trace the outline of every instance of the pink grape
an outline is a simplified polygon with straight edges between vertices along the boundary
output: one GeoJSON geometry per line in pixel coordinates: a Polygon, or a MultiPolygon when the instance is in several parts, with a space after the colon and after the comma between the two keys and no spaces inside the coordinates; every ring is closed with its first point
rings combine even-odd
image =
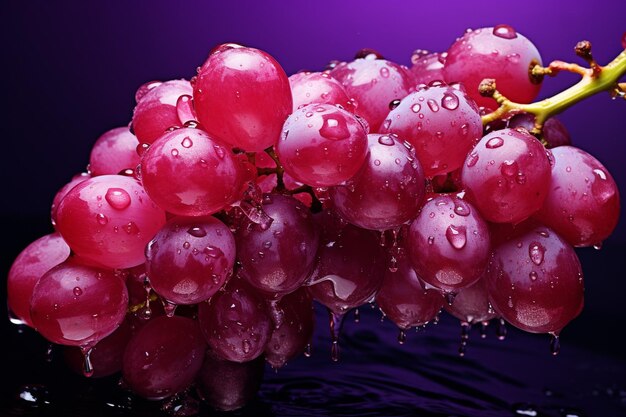
{"type": "Polygon", "coordinates": [[[241,266],[238,274],[256,288],[272,296],[280,296],[294,291],[304,283],[313,269],[319,240],[319,235],[310,212],[307,207],[293,197],[274,194],[266,194],[263,199],[262,206],[264,212],[274,220],[268,228],[254,223],[248,220],[244,222],[236,233],[237,243],[237,258],[241,266]]]}
{"type": "Polygon", "coordinates": [[[514,326],[528,332],[537,333],[560,332],[563,327],[580,313],[583,305],[583,276],[581,266],[575,251],[550,228],[539,226],[512,237],[507,241],[495,246],[486,272],[487,288],[492,306],[503,318],[514,326]]]}
{"type": "Polygon", "coordinates": [[[126,347],[123,359],[123,377],[125,382],[136,394],[149,399],[162,399],[175,394],[187,388],[192,382],[202,367],[206,346],[205,342],[198,327],[198,323],[188,318],[177,316],[171,317],[161,316],[150,321],[135,334],[126,347]]]}
{"type": "MultiPolygon", "coordinates": [[[[359,306],[372,299],[381,285],[386,266],[384,254],[374,233],[351,225],[347,225],[338,231],[331,227],[320,241],[317,257],[317,265],[308,283],[310,292],[315,299],[338,315],[344,314],[348,310],[359,306]]],[[[322,217],[322,227],[328,227],[330,219],[328,213],[322,217]]]]}
{"type": "Polygon", "coordinates": [[[285,171],[296,180],[309,185],[319,187],[331,186],[344,182],[355,174],[362,165],[367,153],[367,130],[355,115],[329,104],[311,104],[296,111],[288,117],[283,127],[283,133],[275,148],[278,157],[285,171]]]}
{"type": "Polygon", "coordinates": [[[139,163],[139,157],[136,150],[139,143],[136,137],[131,133],[127,127],[118,127],[110,130],[101,135],[97,140],[93,146],[90,155],[89,169],[92,176],[97,176],[107,174],[117,174],[125,169],[134,169],[139,163]]]}
{"type": "Polygon", "coordinates": [[[165,222],[165,212],[155,205],[139,183],[135,179],[117,175],[103,175],[85,180],[70,190],[59,204],[57,214],[57,230],[75,253],[88,261],[111,268],[129,268],[143,263],[145,246],[165,222]]]}
{"type": "Polygon", "coordinates": [[[53,343],[88,348],[113,332],[124,320],[128,303],[128,294],[123,280],[112,271],[81,265],[71,260],[67,260],[45,273],[35,286],[31,300],[31,316],[33,325],[40,334],[53,343]]]}
{"type": "Polygon", "coordinates": [[[265,367],[262,356],[248,362],[240,363],[224,360],[207,351],[204,363],[198,375],[198,387],[201,397],[213,408],[220,411],[233,411],[243,407],[253,399],[261,386],[265,367]]]}
{"type": "Polygon", "coordinates": [[[447,53],[430,53],[424,50],[415,50],[411,57],[411,61],[412,65],[409,69],[413,76],[413,81],[415,85],[424,84],[428,84],[434,81],[445,81],[443,73],[443,69],[447,53]]]}
{"type": "Polygon", "coordinates": [[[400,138],[409,142],[415,147],[415,151],[427,177],[444,174],[456,170],[462,165],[466,155],[482,134],[482,124],[478,109],[462,88],[458,86],[450,86],[438,83],[430,87],[425,87],[408,95],[401,100],[398,106],[390,111],[382,125],[381,132],[397,134],[400,138]]]}
{"type": "Polygon", "coordinates": [[[232,278],[223,291],[217,292],[208,302],[199,304],[198,315],[201,330],[212,351],[219,357],[226,360],[237,362],[245,362],[255,359],[263,353],[271,334],[271,320],[265,300],[260,296],[247,284],[239,278],[232,278]]]}
{"type": "Polygon", "coordinates": [[[265,349],[265,359],[273,368],[277,369],[283,366],[297,355],[302,353],[313,336],[315,317],[312,298],[305,288],[301,288],[283,297],[278,301],[270,305],[274,323],[270,339],[265,349]]]}
{"type": "Polygon", "coordinates": [[[81,173],[76,175],[66,184],[62,188],[58,190],[53,199],[51,207],[51,221],[52,225],[56,228],[56,223],[57,217],[58,207],[61,201],[70,190],[80,183],[90,178],[92,176],[87,173],[81,173]]]}
{"type": "MultiPolygon", "coordinates": [[[[547,143],[546,148],[553,148],[566,145],[571,145],[571,139],[569,133],[564,125],[556,117],[552,117],[544,122],[542,129],[542,137],[547,143]]],[[[528,113],[519,113],[509,119],[507,123],[507,127],[512,128],[522,127],[530,132],[534,128],[535,120],[534,116],[528,113]]]]}
{"type": "Polygon", "coordinates": [[[370,134],[368,138],[368,153],[365,161],[358,173],[344,184],[330,188],[329,194],[337,211],[349,222],[362,228],[374,230],[385,230],[398,227],[415,217],[421,204],[425,191],[425,180],[423,171],[412,146],[407,142],[402,142],[396,135],[370,134]]]}
{"type": "Polygon", "coordinates": [[[289,81],[293,99],[293,107],[292,112],[296,112],[300,108],[310,104],[321,104],[340,105],[346,110],[353,113],[356,108],[355,104],[347,94],[341,83],[326,73],[312,72],[314,73],[298,73],[289,77],[289,81]]]}
{"type": "Polygon", "coordinates": [[[510,129],[503,129],[489,133],[483,137],[468,155],[462,170],[461,177],[467,193],[467,199],[475,205],[486,220],[493,222],[517,223],[529,217],[541,207],[547,194],[551,175],[548,155],[541,143],[527,132],[510,129]]]}
{"type": "Polygon", "coordinates": [[[393,62],[382,59],[375,59],[375,56],[371,55],[366,58],[358,58],[351,62],[339,64],[330,72],[331,76],[341,82],[349,97],[353,98],[357,105],[356,113],[367,121],[372,132],[377,132],[389,110],[389,103],[396,99],[400,99],[407,95],[412,89],[412,77],[408,69],[393,62]]]}
{"type": "Polygon", "coordinates": [[[486,279],[483,274],[474,284],[459,291],[456,295],[452,304],[445,304],[444,309],[458,319],[471,324],[486,322],[496,317],[496,313],[490,305],[489,300],[486,283],[486,279]]]}
{"type": "Polygon", "coordinates": [[[410,264],[407,256],[404,254],[398,257],[397,269],[394,273],[386,269],[384,280],[376,296],[376,302],[383,313],[395,324],[402,329],[424,325],[434,319],[444,305],[444,298],[441,292],[433,289],[424,289],[415,271],[410,264]]]}
{"type": "Polygon", "coordinates": [[[292,97],[287,75],[275,59],[265,52],[257,49],[244,47],[226,47],[215,50],[201,67],[195,80],[193,90],[194,102],[199,121],[210,136],[226,144],[252,152],[262,150],[273,145],[279,140],[283,123],[292,110],[292,97]]]}
{"type": "Polygon", "coordinates": [[[482,97],[477,90],[481,80],[488,78],[495,79],[498,91],[514,102],[529,103],[537,96],[541,84],[529,78],[529,70],[532,64],[542,64],[540,55],[533,43],[513,28],[507,25],[497,25],[499,26],[477,29],[466,33],[460,38],[448,49],[443,72],[445,79],[449,82],[461,82],[465,87],[470,97],[480,106],[495,108],[496,104],[492,98],[482,97]]]}
{"type": "Polygon", "coordinates": [[[171,213],[182,216],[206,216],[222,210],[241,197],[241,179],[242,173],[239,162],[231,150],[219,144],[203,130],[192,128],[180,128],[161,136],[143,155],[141,162],[141,181],[147,192],[159,207],[171,213]]]}
{"type": "Polygon", "coordinates": [[[459,290],[469,286],[478,280],[485,270],[490,252],[490,238],[487,224],[472,204],[454,195],[445,194],[434,196],[425,203],[410,227],[407,242],[410,260],[419,277],[428,284],[445,292],[455,293],[459,290]]]}
{"type": "MultiPolygon", "coordinates": [[[[125,319],[115,331],[95,344],[91,349],[90,356],[90,361],[93,368],[93,373],[90,377],[99,378],[109,376],[122,371],[122,361],[125,349],[133,334],[133,328],[128,319],[125,319]]],[[[64,350],[64,358],[66,363],[72,371],[80,375],[84,375],[84,355],[80,348],[71,346],[67,346],[64,350]]]]}
{"type": "Polygon", "coordinates": [[[554,160],[548,194],[541,208],[533,217],[555,231],[565,240],[572,245],[578,247],[598,245],[612,233],[616,226],[619,219],[620,209],[620,198],[617,185],[608,170],[595,158],[583,150],[570,146],[561,146],[551,150],[554,160]]]}
{"type": "Polygon", "coordinates": [[[197,217],[193,218],[173,217],[156,234],[146,248],[146,267],[151,286],[155,292],[168,301],[177,304],[195,304],[208,299],[220,289],[231,275],[235,260],[235,239],[229,228],[214,217],[197,217]]]}
{"type": "Polygon", "coordinates": [[[30,315],[30,302],[35,285],[48,270],[66,260],[70,254],[70,248],[58,233],[53,233],[41,237],[33,242],[23,249],[13,262],[9,271],[7,279],[7,301],[9,310],[21,321],[29,326],[34,327],[30,315]]]}
{"type": "Polygon", "coordinates": [[[173,80],[162,83],[148,90],[139,100],[134,110],[132,122],[132,130],[140,143],[152,143],[172,127],[181,127],[183,124],[179,118],[177,110],[177,104],[179,97],[192,94],[192,87],[189,81],[183,79],[179,80],[173,80]]]}

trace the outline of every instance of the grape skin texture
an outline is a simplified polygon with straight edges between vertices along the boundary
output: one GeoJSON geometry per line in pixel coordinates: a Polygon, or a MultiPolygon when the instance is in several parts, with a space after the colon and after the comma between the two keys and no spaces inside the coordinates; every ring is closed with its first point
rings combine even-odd
{"type": "Polygon", "coordinates": [[[283,127],[283,133],[275,148],[278,157],[286,173],[298,181],[312,186],[323,187],[335,185],[347,180],[355,174],[361,166],[366,156],[367,148],[367,131],[364,126],[354,115],[349,112],[328,104],[311,104],[296,111],[288,117],[283,127]]]}
{"type": "Polygon", "coordinates": [[[465,34],[460,38],[449,48],[443,71],[445,79],[449,82],[459,82],[463,83],[470,97],[480,106],[494,109],[497,105],[494,99],[481,96],[478,91],[478,86],[483,79],[491,78],[496,80],[498,91],[511,100],[520,103],[530,103],[538,94],[540,87],[540,83],[532,83],[529,77],[529,68],[532,62],[542,65],[541,57],[535,46],[525,37],[509,26],[499,25],[500,26],[477,29],[465,34]]]}
{"type": "Polygon", "coordinates": [[[124,380],[136,394],[149,399],[163,399],[183,390],[191,384],[202,366],[206,345],[196,321],[185,317],[176,316],[172,317],[161,316],[151,320],[135,334],[126,347],[123,359],[123,376],[124,380]]]}
{"type": "Polygon", "coordinates": [[[48,340],[54,343],[73,346],[90,347],[113,332],[124,320],[128,303],[128,293],[123,280],[112,271],[80,265],[71,260],[67,260],[45,273],[35,286],[31,300],[31,317],[36,330],[48,340]]]}
{"type": "Polygon", "coordinates": [[[415,217],[421,204],[425,191],[425,180],[423,171],[410,144],[401,142],[395,135],[369,134],[368,139],[368,153],[363,165],[356,175],[349,180],[346,184],[330,188],[329,193],[336,209],[347,221],[362,228],[374,230],[386,230],[400,226],[415,217]]]}
{"type": "Polygon", "coordinates": [[[289,196],[266,194],[263,199],[263,211],[274,220],[267,229],[247,221],[242,224],[236,234],[237,244],[237,258],[241,266],[239,275],[253,286],[269,296],[278,296],[292,292],[301,286],[308,277],[314,265],[316,252],[319,240],[319,233],[315,226],[310,212],[307,207],[294,198],[289,196]]]}
{"type": "Polygon", "coordinates": [[[177,304],[195,304],[208,299],[220,289],[232,273],[235,260],[235,239],[228,227],[214,217],[199,217],[195,218],[173,217],[158,232],[148,245],[146,251],[146,268],[150,283],[155,292],[170,302],[177,304]]]}
{"type": "Polygon", "coordinates": [[[63,199],[59,205],[57,213],[57,230],[75,253],[89,261],[110,268],[129,268],[145,262],[144,250],[147,243],[165,223],[165,212],[155,205],[138,182],[133,178],[117,175],[103,175],[85,180],[73,188],[63,199]]]}
{"type": "Polygon", "coordinates": [[[548,192],[551,174],[548,153],[539,141],[527,132],[510,129],[503,129],[489,133],[483,137],[468,155],[462,169],[461,176],[468,200],[476,206],[485,220],[498,223],[518,223],[527,218],[540,208],[548,192]]]}
{"type": "Polygon", "coordinates": [[[578,247],[590,246],[599,244],[611,234],[616,226],[619,219],[620,207],[620,199],[617,185],[608,170],[594,157],[581,149],[569,146],[561,146],[552,150],[554,161],[548,194],[541,208],[533,217],[553,229],[564,239],[572,245],[578,247]]]}
{"type": "Polygon", "coordinates": [[[564,326],[578,315],[583,307],[583,294],[584,290],[582,269],[574,249],[549,228],[542,226],[538,226],[520,234],[512,236],[509,240],[494,247],[486,273],[487,285],[490,301],[493,307],[505,320],[521,330],[534,333],[560,332],[564,326]]]}
{"type": "Polygon", "coordinates": [[[193,87],[193,97],[198,120],[209,135],[224,143],[252,152],[262,150],[276,143],[280,136],[282,125],[292,109],[292,98],[288,78],[281,66],[269,54],[254,48],[239,47],[219,49],[210,55],[199,71],[193,87]]]}
{"type": "Polygon", "coordinates": [[[141,162],[141,179],[146,191],[155,202],[166,211],[181,216],[204,216],[213,214],[226,207],[239,198],[241,190],[241,174],[240,164],[231,150],[220,145],[203,130],[191,128],[181,128],[163,135],[143,154],[141,162]]]}
{"type": "Polygon", "coordinates": [[[14,261],[9,271],[7,279],[7,299],[8,307],[15,316],[29,326],[34,327],[30,315],[30,302],[34,287],[42,276],[50,269],[66,260],[70,254],[70,248],[58,233],[52,233],[36,240],[23,249],[14,261]]]}

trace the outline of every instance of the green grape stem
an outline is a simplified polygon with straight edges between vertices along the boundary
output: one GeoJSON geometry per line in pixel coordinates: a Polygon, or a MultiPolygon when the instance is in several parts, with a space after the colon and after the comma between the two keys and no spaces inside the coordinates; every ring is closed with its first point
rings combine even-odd
{"type": "Polygon", "coordinates": [[[484,80],[479,88],[482,95],[494,98],[500,106],[493,112],[482,116],[483,126],[498,119],[509,117],[516,113],[525,112],[535,115],[535,125],[531,133],[537,136],[541,135],[543,125],[547,119],[563,111],[588,97],[604,91],[610,92],[613,97],[625,98],[626,83],[617,81],[626,73],[626,49],[619,54],[615,59],[605,66],[598,65],[591,55],[591,45],[587,40],[577,43],[575,50],[577,54],[590,64],[588,68],[576,64],[559,61],[553,61],[547,68],[536,65],[529,69],[530,78],[539,79],[545,75],[554,76],[561,71],[568,71],[581,75],[581,80],[577,83],[563,91],[553,96],[537,102],[528,104],[517,103],[510,100],[496,90],[495,80],[489,79],[484,80]]]}

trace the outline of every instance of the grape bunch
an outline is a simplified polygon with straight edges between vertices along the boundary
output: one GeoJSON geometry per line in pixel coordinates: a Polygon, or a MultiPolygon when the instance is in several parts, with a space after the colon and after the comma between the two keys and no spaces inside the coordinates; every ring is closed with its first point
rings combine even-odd
{"type": "MultiPolygon", "coordinates": [[[[331,359],[338,360],[338,331],[344,314],[370,302],[399,327],[401,343],[407,330],[434,322],[443,308],[467,327],[497,319],[530,333],[551,333],[556,343],[559,333],[583,308],[583,273],[574,247],[598,246],[613,232],[619,217],[619,191],[609,172],[595,157],[572,145],[566,128],[551,115],[563,109],[533,105],[544,77],[564,69],[556,63],[544,68],[537,47],[508,25],[467,31],[443,53],[413,52],[410,68],[385,59],[376,51],[363,49],[349,62],[332,61],[324,70],[287,75],[275,59],[261,50],[234,44],[217,45],[191,79],[147,82],[135,92],[136,104],[129,126],[107,130],[93,145],[87,172],[78,174],[55,195],[50,214],[55,231],[33,242],[16,258],[8,275],[8,304],[14,321],[32,327],[51,343],[64,345],[67,365],[87,376],[100,377],[120,372],[127,389],[151,401],[171,398],[191,388],[216,409],[229,410],[243,406],[260,387],[265,362],[277,369],[308,349],[314,326],[313,300],[329,309],[333,341],[331,359]]],[[[588,81],[582,88],[590,91],[599,72],[615,80],[625,72],[626,52],[604,69],[592,60],[589,44],[579,44],[576,50],[592,68],[574,67],[588,81]]]]}

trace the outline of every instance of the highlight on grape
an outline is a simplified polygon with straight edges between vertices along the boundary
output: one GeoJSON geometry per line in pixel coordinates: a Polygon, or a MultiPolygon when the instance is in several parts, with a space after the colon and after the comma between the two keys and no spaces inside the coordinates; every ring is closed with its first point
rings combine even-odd
{"type": "Polygon", "coordinates": [[[404,343],[407,330],[434,321],[443,309],[461,321],[465,336],[458,353],[464,355],[468,326],[496,320],[528,332],[551,334],[553,355],[559,352],[558,333],[583,310],[584,275],[574,247],[598,246],[613,232],[619,217],[619,193],[614,179],[598,159],[572,145],[566,127],[553,116],[590,95],[606,90],[623,99],[626,85],[618,81],[626,72],[626,49],[605,67],[594,61],[589,42],[579,42],[574,51],[588,63],[588,67],[557,61],[544,66],[538,50],[531,41],[508,25],[470,30],[443,52],[414,51],[411,69],[385,59],[376,51],[363,49],[351,61],[334,61],[318,71],[287,75],[278,62],[264,51],[235,44],[217,45],[193,78],[148,82],[138,88],[133,116],[128,127],[116,127],[102,134],[93,147],[86,172],[79,173],[60,189],[51,205],[53,232],[29,244],[15,260],[8,274],[8,303],[13,322],[31,327],[52,343],[65,346],[65,359],[71,368],[95,378],[120,373],[128,390],[149,400],[162,400],[190,390],[217,410],[239,409],[254,397],[263,377],[264,360],[276,369],[309,350],[314,327],[313,301],[328,308],[332,338],[331,360],[339,360],[338,332],[345,313],[370,302],[399,327],[399,343],[404,343]],[[567,70],[581,75],[580,82],[551,99],[533,103],[545,78],[567,70]]]}

